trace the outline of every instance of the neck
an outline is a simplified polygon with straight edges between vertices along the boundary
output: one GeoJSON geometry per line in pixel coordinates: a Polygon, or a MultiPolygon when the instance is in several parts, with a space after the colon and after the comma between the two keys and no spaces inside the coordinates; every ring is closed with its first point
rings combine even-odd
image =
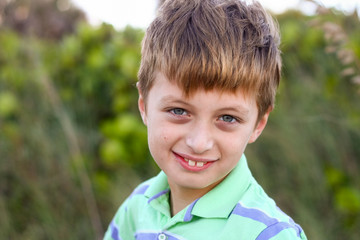
{"type": "Polygon", "coordinates": [[[196,191],[194,191],[188,190],[190,191],[185,191],[178,189],[171,188],[170,195],[171,217],[172,216],[173,216],[185,208],[194,201],[203,195],[205,194],[199,195],[200,194],[196,191]]]}
{"type": "Polygon", "coordinates": [[[171,190],[170,193],[170,198],[171,216],[173,216],[185,208],[197,199],[203,196],[218,184],[214,184],[209,186],[205,188],[199,189],[185,188],[180,186],[169,184],[171,190]]]}

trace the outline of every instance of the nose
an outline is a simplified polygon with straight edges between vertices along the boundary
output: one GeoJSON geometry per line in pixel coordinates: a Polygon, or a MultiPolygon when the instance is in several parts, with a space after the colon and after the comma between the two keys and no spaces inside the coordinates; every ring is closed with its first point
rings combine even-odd
{"type": "Polygon", "coordinates": [[[212,149],[214,145],[214,141],[212,136],[211,129],[205,124],[195,124],[190,128],[189,132],[186,137],[186,145],[191,148],[191,149],[194,153],[199,154],[206,152],[211,149],[212,149]]]}

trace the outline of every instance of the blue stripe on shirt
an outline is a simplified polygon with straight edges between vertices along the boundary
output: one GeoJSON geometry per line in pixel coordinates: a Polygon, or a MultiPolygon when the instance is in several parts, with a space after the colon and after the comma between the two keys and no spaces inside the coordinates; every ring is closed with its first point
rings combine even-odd
{"type": "Polygon", "coordinates": [[[239,202],[235,207],[232,213],[240,216],[252,219],[259,222],[263,223],[267,226],[269,226],[279,222],[278,220],[269,216],[264,212],[258,209],[253,208],[249,208],[242,206],[239,202]]]}
{"type": "Polygon", "coordinates": [[[296,224],[292,221],[290,219],[290,223],[285,222],[281,222],[277,219],[271,217],[264,212],[258,209],[252,208],[248,208],[238,203],[235,207],[232,213],[243,217],[249,218],[256,221],[260,222],[266,225],[268,227],[258,236],[257,240],[265,240],[269,239],[279,233],[283,230],[286,229],[291,228],[295,229],[296,233],[299,238],[302,231],[302,229],[296,224]]]}
{"type": "Polygon", "coordinates": [[[263,231],[261,233],[256,239],[257,240],[266,240],[270,239],[275,236],[283,230],[291,228],[296,229],[294,230],[298,233],[297,234],[299,238],[300,236],[299,228],[298,230],[295,226],[285,222],[279,222],[275,224],[270,226],[263,231]]]}
{"type": "Polygon", "coordinates": [[[165,189],[167,190],[162,191],[159,193],[155,195],[148,200],[148,204],[149,203],[155,199],[169,192],[169,189],[165,189]]]}
{"type": "Polygon", "coordinates": [[[115,240],[121,240],[121,238],[119,236],[119,231],[114,221],[112,221],[110,227],[111,233],[111,237],[115,240]]]}

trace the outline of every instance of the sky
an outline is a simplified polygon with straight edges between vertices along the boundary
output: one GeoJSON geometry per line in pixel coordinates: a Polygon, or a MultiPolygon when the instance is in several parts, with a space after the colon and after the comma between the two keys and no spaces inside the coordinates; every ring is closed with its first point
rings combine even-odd
{"type": "MultiPolygon", "coordinates": [[[[157,0],[81,0],[70,0],[73,4],[86,12],[89,22],[95,25],[105,22],[112,24],[117,29],[121,29],[128,25],[144,29],[149,25],[153,18],[154,18],[157,4],[157,0]]],[[[314,13],[315,9],[314,4],[304,0],[258,0],[264,7],[275,13],[280,13],[290,8],[300,9],[309,14],[314,13]]],[[[360,13],[360,0],[315,0],[318,2],[327,7],[335,7],[341,10],[351,12],[356,8],[360,13]]]]}

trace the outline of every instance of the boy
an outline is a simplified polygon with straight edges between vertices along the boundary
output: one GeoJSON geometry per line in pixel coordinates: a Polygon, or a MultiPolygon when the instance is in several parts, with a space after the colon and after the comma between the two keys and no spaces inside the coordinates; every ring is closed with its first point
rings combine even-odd
{"type": "Polygon", "coordinates": [[[141,184],[122,205],[112,221],[104,239],[218,239],[222,240],[235,239],[307,239],[300,226],[296,224],[275,205],[274,201],[267,196],[252,176],[243,153],[248,143],[254,142],[265,128],[268,117],[274,105],[275,93],[279,83],[281,67],[278,32],[271,18],[258,3],[247,4],[238,0],[167,0],[161,7],[157,17],[149,27],[143,40],[141,65],[138,76],[139,108],[144,123],[147,127],[149,149],[155,161],[162,170],[159,175],[141,184]]]}

